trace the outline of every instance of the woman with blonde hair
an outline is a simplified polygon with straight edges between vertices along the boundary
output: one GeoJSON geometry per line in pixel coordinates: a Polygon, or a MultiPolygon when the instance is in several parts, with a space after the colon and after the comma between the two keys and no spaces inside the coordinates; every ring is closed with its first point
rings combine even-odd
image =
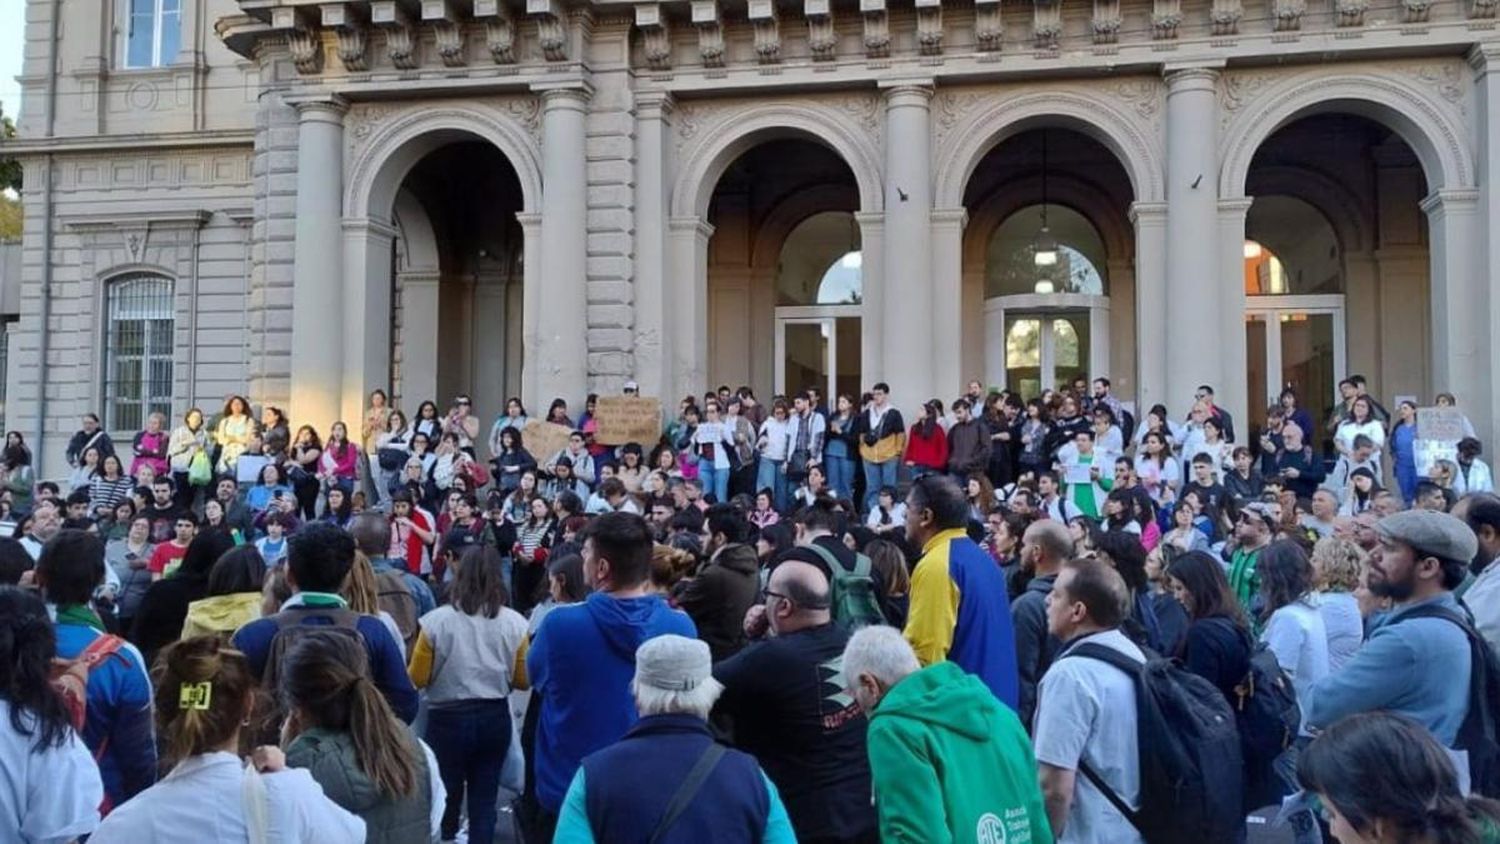
{"type": "Polygon", "coordinates": [[[366,841],[366,823],[332,802],[308,771],[286,769],[282,752],[273,746],[256,748],[250,766],[240,762],[240,734],[248,723],[259,683],[243,654],[220,643],[216,636],[203,636],[176,642],[161,651],[153,676],[155,715],[163,763],[171,769],[159,782],[113,810],[89,840],[98,844],[131,844],[148,840],[157,844],[198,844],[203,841],[350,844],[366,841]]]}
{"type": "Polygon", "coordinates": [[[689,551],[658,543],[653,546],[651,564],[650,591],[667,598],[677,583],[691,574],[697,563],[696,557],[689,551]]]}
{"type": "Polygon", "coordinates": [[[1348,539],[1332,536],[1320,539],[1314,546],[1310,559],[1314,572],[1314,585],[1319,597],[1318,606],[1327,633],[1329,672],[1337,672],[1361,646],[1365,634],[1356,593],[1360,586],[1367,556],[1358,545],[1348,539]]]}
{"type": "Polygon", "coordinates": [[[369,558],[361,551],[356,550],[350,572],[340,593],[347,603],[350,611],[379,618],[386,627],[395,641],[401,646],[403,658],[406,656],[405,651],[406,640],[396,621],[391,615],[380,608],[378,600],[379,591],[376,576],[369,558]]]}

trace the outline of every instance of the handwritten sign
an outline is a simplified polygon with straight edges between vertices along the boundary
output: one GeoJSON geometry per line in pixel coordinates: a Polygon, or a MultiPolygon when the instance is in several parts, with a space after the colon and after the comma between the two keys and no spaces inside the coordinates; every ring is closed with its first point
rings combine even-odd
{"type": "Polygon", "coordinates": [[[1417,439],[1455,443],[1464,437],[1464,415],[1459,409],[1451,407],[1429,407],[1417,409],[1417,439]]]}
{"type": "Polygon", "coordinates": [[[572,431],[569,427],[539,420],[529,420],[522,431],[524,445],[540,465],[553,455],[567,447],[572,431]]]}
{"type": "Polygon", "coordinates": [[[621,445],[632,442],[638,443],[649,449],[659,439],[661,432],[661,412],[660,401],[656,398],[629,396],[600,396],[597,401],[594,415],[597,425],[594,439],[596,443],[607,445],[621,445]]]}

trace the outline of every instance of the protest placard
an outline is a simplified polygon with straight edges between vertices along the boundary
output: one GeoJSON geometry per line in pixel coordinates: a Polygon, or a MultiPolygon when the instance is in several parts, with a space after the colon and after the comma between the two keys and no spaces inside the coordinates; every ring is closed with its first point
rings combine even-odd
{"type": "Polygon", "coordinates": [[[1428,478],[1435,463],[1439,460],[1457,461],[1457,442],[1464,437],[1464,417],[1461,411],[1452,407],[1427,407],[1417,409],[1417,433],[1413,444],[1415,467],[1420,478],[1428,478]]]}
{"type": "Polygon", "coordinates": [[[661,432],[661,409],[659,398],[620,395],[622,396],[601,396],[597,399],[594,416],[597,426],[594,436],[594,442],[605,445],[621,445],[634,441],[649,450],[658,440],[661,432]]]}
{"type": "Polygon", "coordinates": [[[539,420],[529,420],[523,430],[523,441],[526,448],[540,464],[545,462],[558,452],[566,448],[572,431],[569,427],[539,420]]]}

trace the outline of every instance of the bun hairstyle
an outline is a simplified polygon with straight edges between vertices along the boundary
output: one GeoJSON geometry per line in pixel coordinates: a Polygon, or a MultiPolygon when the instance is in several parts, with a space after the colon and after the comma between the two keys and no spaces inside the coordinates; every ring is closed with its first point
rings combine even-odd
{"type": "Polygon", "coordinates": [[[300,637],[284,657],[280,690],[286,710],[295,712],[303,728],[318,727],[351,735],[358,767],[384,795],[393,798],[413,795],[419,785],[419,766],[425,763],[407,727],[395,717],[370,675],[366,650],[357,638],[339,630],[309,630],[300,637]]]}
{"type": "Polygon", "coordinates": [[[252,695],[258,684],[243,653],[222,644],[217,636],[209,635],[182,640],[167,646],[158,656],[152,678],[155,694],[155,711],[164,768],[169,768],[186,758],[218,748],[234,737],[250,714],[252,695]]]}

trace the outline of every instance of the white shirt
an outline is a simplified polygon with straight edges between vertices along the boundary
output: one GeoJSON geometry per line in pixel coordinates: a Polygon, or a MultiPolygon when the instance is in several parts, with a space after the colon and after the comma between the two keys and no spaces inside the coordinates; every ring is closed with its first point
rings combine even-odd
{"type": "MultiPolygon", "coordinates": [[[[63,745],[37,749],[38,732],[28,736],[20,735],[12,725],[12,705],[0,698],[0,839],[28,844],[61,844],[92,832],[99,823],[98,807],[104,796],[98,768],[89,751],[75,731],[69,728],[63,745]]],[[[36,722],[29,714],[23,717],[28,726],[36,722]]]]}
{"type": "MultiPolygon", "coordinates": [[[[1084,657],[1064,658],[1060,654],[1039,683],[1034,735],[1037,762],[1077,772],[1085,761],[1128,806],[1139,808],[1140,788],[1135,681],[1120,670],[1101,661],[1084,657]]],[[[1059,844],[1131,844],[1144,841],[1138,831],[1081,772],[1075,779],[1075,793],[1059,844]]],[[[1144,662],[1144,654],[1117,629],[1082,637],[1079,642],[1098,643],[1144,662]]]]}
{"type": "Polygon", "coordinates": [[[1462,602],[1473,615],[1475,627],[1492,649],[1500,649],[1500,556],[1484,568],[1463,596],[1462,602]]]}
{"type": "MultiPolygon", "coordinates": [[[[244,796],[244,767],[237,755],[213,752],[185,759],[163,779],[111,812],[90,840],[94,844],[199,844],[210,841],[222,844],[249,842],[244,796]]],[[[358,844],[365,840],[365,821],[332,802],[306,769],[290,769],[263,775],[268,813],[267,839],[276,844],[358,844]]]]}
{"type": "Polygon", "coordinates": [[[1260,639],[1276,657],[1279,665],[1292,681],[1297,698],[1304,712],[1315,684],[1329,673],[1328,635],[1319,608],[1316,594],[1311,594],[1273,612],[1260,639]]]}

